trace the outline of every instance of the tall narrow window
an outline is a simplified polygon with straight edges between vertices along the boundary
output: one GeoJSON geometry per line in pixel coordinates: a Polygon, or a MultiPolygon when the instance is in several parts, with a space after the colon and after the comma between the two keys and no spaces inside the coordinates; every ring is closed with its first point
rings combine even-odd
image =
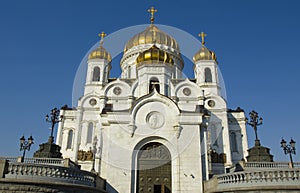
{"type": "Polygon", "coordinates": [[[92,81],[100,81],[100,68],[99,67],[95,67],[93,70],[93,77],[92,81]]]}
{"type": "Polygon", "coordinates": [[[128,66],[128,78],[131,78],[131,66],[128,66]]]}
{"type": "Polygon", "coordinates": [[[212,82],[212,74],[210,68],[205,68],[205,82],[212,82]]]}
{"type": "Polygon", "coordinates": [[[87,138],[86,143],[92,143],[93,129],[93,123],[89,123],[88,125],[87,134],[87,138]]]}
{"type": "Polygon", "coordinates": [[[230,139],[231,151],[233,152],[237,152],[237,142],[236,139],[237,141],[236,137],[236,133],[235,132],[231,132],[230,135],[230,139]]]}
{"type": "Polygon", "coordinates": [[[160,92],[160,87],[158,79],[154,78],[156,79],[151,79],[150,81],[149,88],[149,92],[150,94],[153,90],[155,88],[157,92],[160,92]]]}
{"type": "Polygon", "coordinates": [[[73,130],[69,130],[68,135],[67,145],[67,149],[71,149],[72,148],[73,138],[73,130]]]}

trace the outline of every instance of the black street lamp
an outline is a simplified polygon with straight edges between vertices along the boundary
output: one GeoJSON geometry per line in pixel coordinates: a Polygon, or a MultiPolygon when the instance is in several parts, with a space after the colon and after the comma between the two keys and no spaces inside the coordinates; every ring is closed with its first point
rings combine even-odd
{"type": "Polygon", "coordinates": [[[20,151],[23,151],[23,156],[22,154],[21,162],[24,162],[25,154],[26,150],[28,150],[29,151],[31,146],[34,142],[33,143],[33,138],[31,135],[26,142],[24,135],[20,138],[20,151]]]}
{"type": "Polygon", "coordinates": [[[254,111],[252,111],[249,113],[250,117],[250,121],[249,123],[247,117],[246,119],[246,123],[252,127],[253,127],[254,131],[255,131],[256,143],[260,144],[259,143],[257,131],[257,126],[258,126],[262,125],[263,119],[262,117],[259,117],[257,112],[253,110],[254,111]]]}
{"type": "Polygon", "coordinates": [[[53,143],[54,140],[53,133],[55,125],[56,124],[59,122],[61,122],[63,117],[62,114],[60,117],[59,114],[59,110],[57,108],[53,108],[51,111],[50,116],[50,118],[48,114],[46,116],[46,121],[50,123],[51,123],[51,134],[49,138],[49,142],[52,143],[53,143]]]}
{"type": "Polygon", "coordinates": [[[288,145],[287,142],[282,138],[281,142],[280,142],[285,154],[289,154],[291,165],[292,169],[294,166],[293,160],[292,158],[292,154],[296,155],[294,154],[296,154],[296,150],[295,145],[296,142],[292,139],[291,140],[288,145]]]}

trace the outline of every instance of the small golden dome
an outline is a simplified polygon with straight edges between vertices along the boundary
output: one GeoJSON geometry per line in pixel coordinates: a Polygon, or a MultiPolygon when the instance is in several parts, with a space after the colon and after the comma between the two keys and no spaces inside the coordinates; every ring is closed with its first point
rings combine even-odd
{"type": "Polygon", "coordinates": [[[214,60],[216,61],[217,59],[215,53],[206,48],[203,44],[201,48],[194,56],[193,59],[194,62],[201,60],[214,60]]]}
{"type": "Polygon", "coordinates": [[[101,44],[101,46],[97,48],[90,53],[88,57],[88,59],[104,59],[108,61],[109,62],[111,62],[111,56],[103,46],[101,44]]]}
{"type": "Polygon", "coordinates": [[[153,45],[153,46],[145,51],[140,53],[136,59],[137,65],[138,66],[141,64],[148,63],[155,64],[156,62],[161,63],[174,64],[174,62],[172,58],[169,53],[165,52],[167,51],[160,50],[157,46],[153,45]]]}
{"type": "Polygon", "coordinates": [[[174,38],[158,29],[154,24],[151,24],[151,25],[141,32],[132,37],[127,43],[125,47],[124,52],[135,46],[144,44],[148,44],[155,43],[168,46],[174,49],[179,51],[179,47],[178,44],[174,38]]]}
{"type": "Polygon", "coordinates": [[[104,37],[108,34],[106,34],[103,32],[97,35],[101,38],[100,42],[100,46],[94,50],[89,54],[88,59],[104,59],[108,61],[109,62],[111,62],[111,56],[108,52],[103,46],[104,37]]]}
{"type": "Polygon", "coordinates": [[[194,55],[193,59],[194,63],[200,60],[214,60],[216,61],[217,59],[215,53],[206,48],[204,44],[205,44],[205,37],[208,35],[203,32],[201,32],[201,33],[197,35],[202,38],[202,42],[201,40],[202,45],[201,49],[194,55]]]}

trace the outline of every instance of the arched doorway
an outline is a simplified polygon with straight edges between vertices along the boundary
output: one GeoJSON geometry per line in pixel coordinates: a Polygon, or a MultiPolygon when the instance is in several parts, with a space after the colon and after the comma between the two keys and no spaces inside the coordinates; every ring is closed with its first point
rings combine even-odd
{"type": "Polygon", "coordinates": [[[137,193],[171,193],[172,176],[171,173],[171,155],[169,151],[165,146],[161,144],[156,142],[152,142],[145,145],[140,149],[138,153],[137,174],[137,193]]]}

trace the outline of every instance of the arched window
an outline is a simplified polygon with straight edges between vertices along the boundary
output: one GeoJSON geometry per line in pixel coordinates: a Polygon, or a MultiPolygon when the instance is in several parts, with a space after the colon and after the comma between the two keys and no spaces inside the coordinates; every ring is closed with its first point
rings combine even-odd
{"type": "Polygon", "coordinates": [[[211,69],[209,68],[205,68],[205,82],[212,82],[212,76],[211,69]]]}
{"type": "Polygon", "coordinates": [[[93,129],[93,123],[89,123],[88,125],[87,134],[87,138],[86,143],[92,143],[93,129]]]}
{"type": "Polygon", "coordinates": [[[93,70],[93,77],[92,81],[100,81],[100,68],[99,67],[95,67],[93,70]]]}
{"type": "Polygon", "coordinates": [[[157,92],[160,92],[160,87],[159,80],[156,78],[154,78],[150,80],[149,87],[149,92],[150,94],[153,90],[155,88],[157,92]]]}
{"type": "Polygon", "coordinates": [[[73,130],[69,130],[68,135],[67,144],[67,148],[65,149],[71,149],[72,148],[73,138],[73,130]]]}
{"type": "Polygon", "coordinates": [[[231,132],[230,135],[230,139],[231,151],[233,152],[237,152],[238,151],[237,148],[237,144],[236,133],[235,132],[231,132]]]}

